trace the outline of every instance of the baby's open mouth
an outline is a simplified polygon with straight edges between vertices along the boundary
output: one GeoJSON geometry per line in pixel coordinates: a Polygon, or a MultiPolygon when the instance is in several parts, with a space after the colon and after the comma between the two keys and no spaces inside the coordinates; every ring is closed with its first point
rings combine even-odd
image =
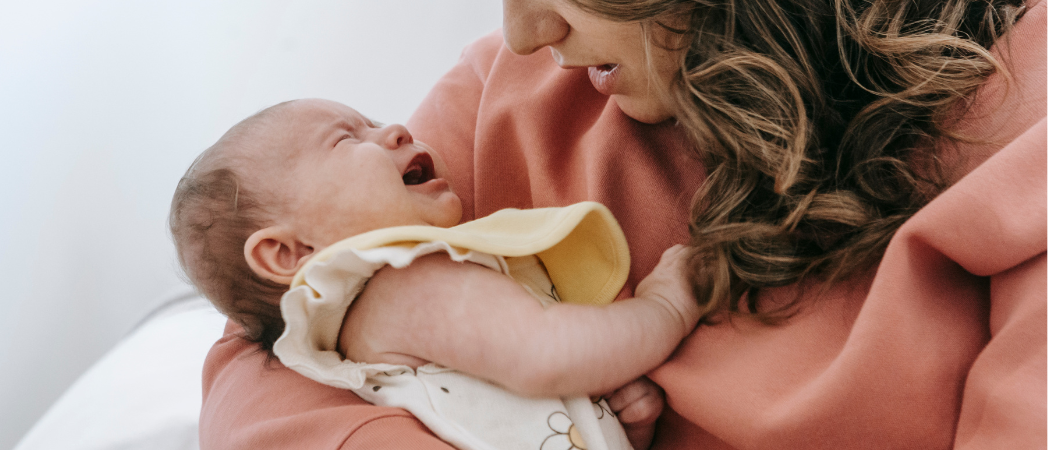
{"type": "Polygon", "coordinates": [[[436,175],[432,158],[428,153],[423,152],[416,155],[411,161],[407,167],[402,177],[404,184],[408,186],[419,185],[434,179],[436,175]]]}

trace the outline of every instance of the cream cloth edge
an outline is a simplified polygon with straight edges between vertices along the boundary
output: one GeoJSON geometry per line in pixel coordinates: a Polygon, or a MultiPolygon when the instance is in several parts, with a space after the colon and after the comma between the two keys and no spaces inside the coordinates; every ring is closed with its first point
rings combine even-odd
{"type": "Polygon", "coordinates": [[[545,264],[555,285],[559,286],[563,301],[570,303],[606,304],[612,302],[628,278],[630,267],[629,249],[623,232],[609,209],[598,202],[584,201],[569,206],[531,209],[503,209],[485,217],[450,228],[427,226],[404,226],[379,229],[348,238],[318,252],[294,278],[290,287],[295,288],[305,283],[304,274],[311,265],[320,263],[345,248],[367,248],[424,241],[445,241],[455,246],[507,257],[533,255],[538,254],[545,264]],[[576,254],[564,254],[565,243],[568,247],[598,251],[589,255],[607,263],[601,271],[579,265],[591,261],[576,254]],[[578,278],[578,274],[586,272],[597,277],[578,278]],[[579,232],[580,225],[597,236],[579,232]],[[549,253],[559,253],[560,257],[551,261],[549,253]],[[567,278],[559,279],[565,273],[567,278]]]}

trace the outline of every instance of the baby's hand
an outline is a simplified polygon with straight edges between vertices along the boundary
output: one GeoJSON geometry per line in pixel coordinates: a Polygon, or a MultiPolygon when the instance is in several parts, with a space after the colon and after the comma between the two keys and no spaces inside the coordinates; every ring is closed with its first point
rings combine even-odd
{"type": "Polygon", "coordinates": [[[650,446],[654,433],[656,420],[662,412],[665,403],[663,390],[644,376],[629,383],[612,393],[608,398],[608,403],[613,412],[617,415],[633,448],[637,450],[644,450],[650,446]]]}
{"type": "Polygon", "coordinates": [[[680,245],[675,245],[665,251],[653,271],[638,284],[634,295],[656,300],[660,302],[680,318],[682,327],[682,338],[689,333],[697,324],[700,317],[700,310],[694,298],[687,280],[687,247],[680,245]]]}

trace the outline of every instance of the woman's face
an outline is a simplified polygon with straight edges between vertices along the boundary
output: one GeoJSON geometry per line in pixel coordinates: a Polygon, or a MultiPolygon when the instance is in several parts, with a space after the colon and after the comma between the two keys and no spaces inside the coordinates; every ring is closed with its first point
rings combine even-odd
{"type": "Polygon", "coordinates": [[[503,0],[504,14],[503,30],[506,44],[513,53],[528,55],[548,46],[555,61],[563,68],[587,70],[592,83],[599,92],[613,97],[625,114],[641,122],[657,124],[673,116],[666,96],[679,68],[680,51],[666,49],[659,45],[666,43],[662,36],[645,46],[645,31],[639,23],[626,23],[609,20],[584,11],[565,0],[503,0]]]}

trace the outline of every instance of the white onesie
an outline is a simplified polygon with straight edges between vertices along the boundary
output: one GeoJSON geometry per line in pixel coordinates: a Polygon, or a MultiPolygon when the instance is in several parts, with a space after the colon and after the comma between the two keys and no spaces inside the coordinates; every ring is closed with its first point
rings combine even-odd
{"type": "Polygon", "coordinates": [[[399,268],[428,253],[445,252],[455,261],[475,263],[515,278],[544,306],[562,299],[565,289],[576,303],[606,304],[612,300],[624,282],[629,266],[624,237],[611,215],[602,205],[589,202],[566,207],[537,210],[508,210],[450,229],[427,227],[400,227],[378,230],[340,242],[319,253],[296,277],[292,289],[282,298],[281,307],[286,324],[284,333],[274,346],[274,352],[284,365],[320,383],[351,390],[371,404],[406,408],[440,438],[461,449],[539,450],[562,449],[631,449],[624,431],[605,401],[583,397],[563,398],[524,398],[486,381],[432,363],[414,369],[401,365],[361,363],[343,359],[335,349],[340,328],[348,308],[373,273],[388,264],[399,268]],[[480,251],[499,251],[503,256],[480,251]],[[576,271],[576,277],[567,276],[568,271],[576,271]]]}

